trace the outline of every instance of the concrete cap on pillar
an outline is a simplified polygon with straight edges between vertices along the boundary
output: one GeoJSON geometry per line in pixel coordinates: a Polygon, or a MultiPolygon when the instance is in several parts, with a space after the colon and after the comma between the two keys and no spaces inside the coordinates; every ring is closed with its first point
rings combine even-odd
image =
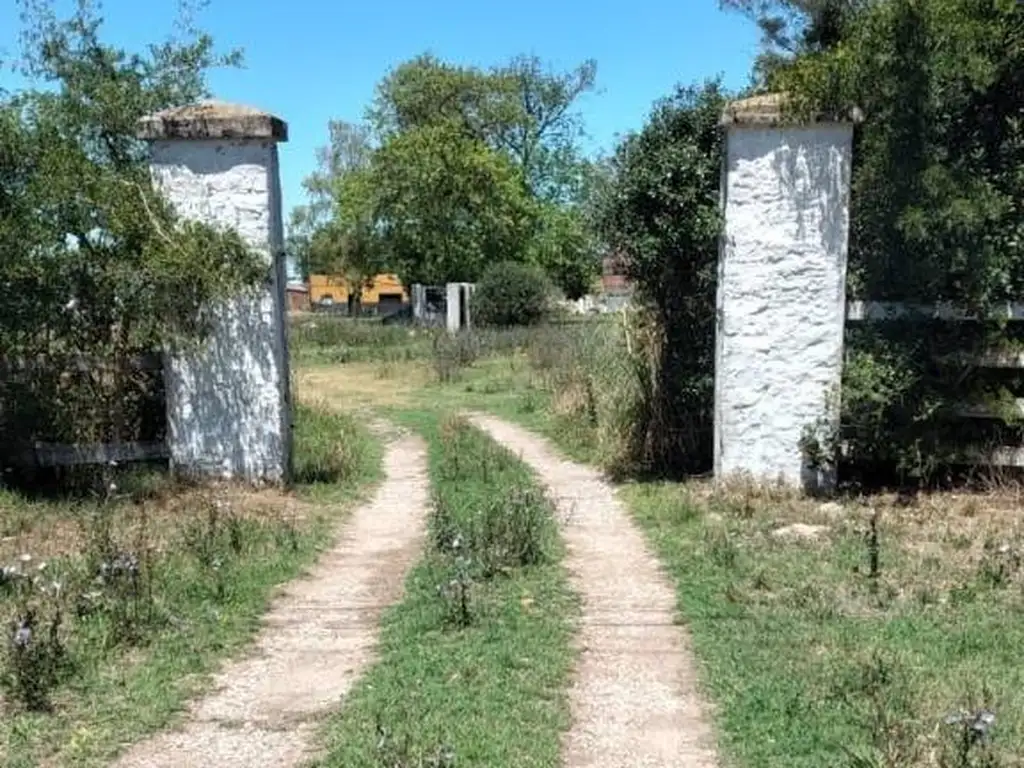
{"type": "Polygon", "coordinates": [[[768,93],[730,102],[724,109],[720,122],[724,126],[735,126],[768,127],[779,125],[824,122],[844,122],[859,123],[863,121],[863,113],[857,106],[844,113],[819,113],[802,118],[787,109],[792,104],[786,93],[768,93]]]}
{"type": "Polygon", "coordinates": [[[171,108],[146,116],[138,121],[136,136],[145,141],[224,139],[260,139],[287,142],[287,124],[279,118],[256,108],[216,101],[204,101],[194,104],[171,108]]]}

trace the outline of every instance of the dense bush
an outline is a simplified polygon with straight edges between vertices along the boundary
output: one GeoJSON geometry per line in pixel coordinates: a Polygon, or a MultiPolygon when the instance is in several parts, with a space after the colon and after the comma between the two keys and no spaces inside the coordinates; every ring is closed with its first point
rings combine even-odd
{"type": "MultiPolygon", "coordinates": [[[[796,95],[798,110],[845,110],[856,104],[867,116],[856,137],[852,183],[848,293],[854,298],[922,303],[952,302],[981,317],[990,316],[1005,302],[1018,300],[1024,288],[1024,174],[1024,128],[1018,119],[1024,104],[1024,4],[963,0],[892,0],[862,5],[824,51],[804,52],[774,74],[770,87],[796,95]]],[[[844,434],[849,458],[894,463],[904,476],[926,480],[941,466],[958,461],[958,448],[969,442],[988,444],[1020,441],[1013,425],[994,420],[965,422],[956,412],[960,403],[985,403],[997,410],[1013,388],[1020,395],[1019,382],[964,367],[962,358],[982,352],[1020,348],[1020,338],[996,319],[975,323],[941,323],[922,316],[852,329],[847,333],[847,360],[842,395],[844,434]]]]}
{"type": "Polygon", "coordinates": [[[611,246],[624,257],[627,274],[636,287],[640,313],[633,313],[627,326],[627,347],[635,381],[629,452],[623,458],[640,471],[663,473],[707,470],[712,459],[715,301],[718,236],[720,231],[719,188],[722,163],[722,133],[717,125],[727,97],[716,82],[700,87],[681,88],[671,97],[657,103],[648,122],[640,132],[627,137],[618,147],[613,162],[615,184],[603,207],[602,227],[611,246]]]}
{"type": "Polygon", "coordinates": [[[477,284],[471,300],[471,319],[476,325],[505,327],[535,324],[544,318],[548,310],[549,285],[542,271],[530,265],[513,262],[499,262],[487,268],[477,284]]]}
{"type": "Polygon", "coordinates": [[[24,62],[30,82],[46,83],[45,89],[0,90],[0,347],[4,356],[0,380],[0,432],[6,436],[0,455],[34,441],[76,443],[159,438],[147,426],[159,396],[152,377],[137,377],[132,362],[138,354],[201,338],[210,325],[209,305],[217,298],[265,280],[265,266],[236,233],[179,220],[151,181],[145,145],[135,137],[137,120],[146,113],[193,102],[206,95],[205,72],[212,67],[235,59],[217,55],[206,35],[154,47],[139,55],[109,45],[100,38],[101,21],[93,3],[80,3],[70,18],[61,21],[47,10],[49,3],[28,3],[26,17],[24,62]]]}

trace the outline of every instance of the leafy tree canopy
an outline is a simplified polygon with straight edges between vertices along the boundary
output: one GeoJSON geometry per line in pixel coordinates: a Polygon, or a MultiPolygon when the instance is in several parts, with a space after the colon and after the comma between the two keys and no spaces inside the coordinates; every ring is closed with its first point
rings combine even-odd
{"type": "Polygon", "coordinates": [[[756,62],[753,73],[755,81],[763,85],[774,71],[795,55],[828,50],[837,44],[851,28],[858,13],[876,0],[720,0],[721,7],[743,13],[755,21],[762,32],[763,51],[756,62]]]}
{"type": "Polygon", "coordinates": [[[483,265],[497,259],[532,260],[544,267],[571,296],[596,273],[597,261],[590,240],[581,236],[581,207],[589,168],[577,149],[582,127],[573,105],[594,86],[595,66],[591,61],[568,73],[548,73],[536,58],[522,56],[491,70],[452,65],[426,53],[400,65],[383,79],[363,125],[345,127],[344,137],[360,136],[359,169],[366,169],[368,183],[357,185],[365,197],[356,201],[351,187],[340,181],[354,172],[352,164],[331,164],[329,158],[340,154],[334,123],[331,148],[322,152],[319,170],[306,182],[311,204],[297,212],[292,231],[314,242],[310,232],[326,226],[317,216],[327,210],[332,227],[346,232],[353,220],[343,209],[348,205],[368,214],[364,231],[377,242],[375,268],[388,264],[406,281],[476,280],[483,265]],[[342,205],[341,190],[350,189],[346,202],[342,205]]]}
{"type": "Polygon", "coordinates": [[[0,339],[5,349],[27,351],[35,344],[46,345],[41,329],[63,338],[66,348],[132,344],[150,347],[177,334],[194,335],[201,327],[202,307],[229,288],[254,281],[263,273],[258,259],[248,253],[237,236],[179,222],[151,185],[144,144],[135,138],[136,122],[146,113],[188,103],[206,95],[204,73],[212,67],[237,63],[239,54],[217,55],[210,37],[192,28],[186,6],[180,35],[138,54],[102,42],[102,21],[91,2],[81,0],[70,18],[58,18],[50,3],[24,0],[24,51],[19,67],[34,82],[48,87],[7,94],[0,102],[0,339]]]}
{"type": "Polygon", "coordinates": [[[845,109],[857,104],[867,115],[855,152],[854,200],[851,248],[853,289],[870,292],[873,297],[952,299],[978,307],[1019,295],[1024,288],[1024,177],[1020,172],[1024,157],[1024,4],[1001,0],[885,0],[863,10],[838,43],[829,50],[800,56],[775,75],[773,86],[794,93],[802,108],[845,109]]]}

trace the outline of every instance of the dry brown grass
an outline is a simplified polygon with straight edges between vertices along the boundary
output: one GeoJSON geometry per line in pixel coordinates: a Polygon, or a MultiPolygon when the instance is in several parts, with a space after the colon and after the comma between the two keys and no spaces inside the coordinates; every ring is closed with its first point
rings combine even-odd
{"type": "MultiPolygon", "coordinates": [[[[707,512],[710,525],[721,524],[749,551],[799,545],[829,548],[856,538],[867,539],[871,519],[877,514],[883,553],[881,582],[891,600],[922,599],[923,595],[934,594],[938,602],[945,602],[951,590],[976,578],[981,570],[993,563],[993,558],[1006,557],[1009,567],[1007,578],[1024,586],[1024,487],[1007,483],[982,491],[936,491],[921,494],[910,500],[892,492],[835,501],[818,501],[782,487],[737,479],[722,484],[711,481],[693,482],[686,487],[691,499],[707,512]],[[771,535],[784,527],[801,526],[821,526],[825,535],[818,537],[780,537],[771,535]],[[1018,552],[1022,558],[1021,568],[1015,568],[1010,559],[1018,552]]],[[[861,597],[848,599],[839,591],[836,607],[850,615],[862,615],[866,605],[861,597]]]]}
{"type": "MultiPolygon", "coordinates": [[[[311,503],[279,490],[257,490],[237,485],[222,483],[165,492],[141,501],[120,501],[109,505],[110,527],[123,544],[145,543],[146,547],[159,552],[172,545],[185,526],[207,514],[212,505],[219,504],[222,514],[238,519],[264,523],[287,522],[300,526],[310,515],[311,503]]],[[[90,527],[95,519],[97,504],[70,505],[56,502],[12,503],[11,499],[0,498],[0,513],[4,534],[0,539],[0,563],[8,563],[27,553],[40,560],[80,553],[86,550],[90,527]]]]}
{"type": "Polygon", "coordinates": [[[397,363],[377,362],[356,362],[328,367],[304,368],[295,374],[299,398],[324,400],[333,407],[348,410],[388,406],[400,406],[410,404],[412,393],[432,380],[429,364],[417,361],[397,363]]]}

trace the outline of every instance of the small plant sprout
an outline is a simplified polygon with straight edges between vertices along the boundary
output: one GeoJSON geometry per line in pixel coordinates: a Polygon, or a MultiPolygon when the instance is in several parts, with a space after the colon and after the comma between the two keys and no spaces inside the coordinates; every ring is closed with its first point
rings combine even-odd
{"type": "Polygon", "coordinates": [[[473,619],[470,601],[473,584],[471,569],[472,561],[464,555],[460,555],[455,558],[453,578],[438,587],[439,592],[446,602],[448,610],[447,621],[460,629],[472,625],[473,619]]]}

